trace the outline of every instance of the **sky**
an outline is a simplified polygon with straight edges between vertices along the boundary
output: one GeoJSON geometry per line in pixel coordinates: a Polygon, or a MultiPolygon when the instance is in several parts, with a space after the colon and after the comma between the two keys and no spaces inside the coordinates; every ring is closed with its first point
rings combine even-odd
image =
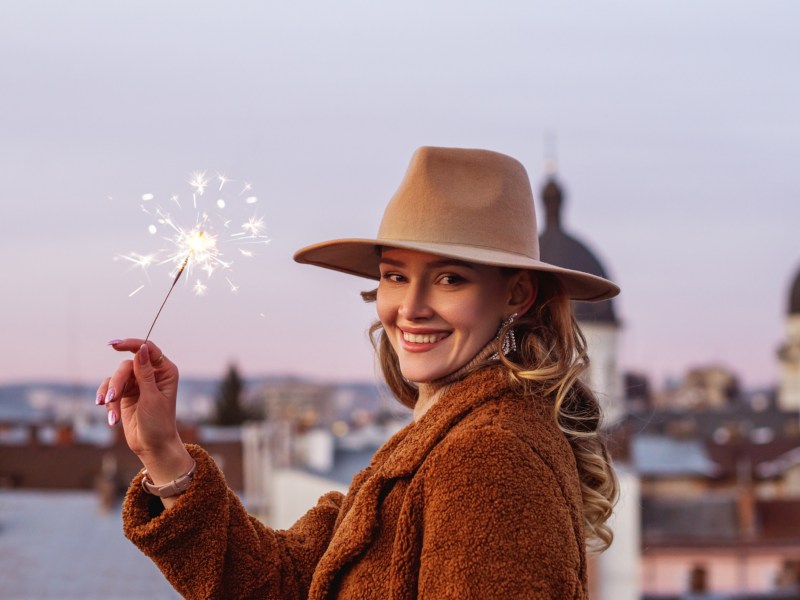
{"type": "Polygon", "coordinates": [[[329,380],[372,379],[376,371],[366,333],[375,309],[358,298],[371,282],[292,262],[293,251],[307,244],[338,237],[372,237],[415,148],[424,145],[479,147],[511,154],[527,166],[537,197],[552,137],[566,200],[563,226],[593,249],[623,291],[616,303],[622,322],[620,366],[649,375],[657,387],[694,366],[721,365],[736,371],[746,386],[773,385],[779,372],[775,352],[784,335],[789,285],[800,268],[800,168],[800,38],[796,34],[800,5],[792,1],[620,1],[580,4],[530,1],[278,2],[116,2],[8,0],[0,18],[0,254],[2,260],[0,383],[49,380],[91,383],[112,372],[120,358],[105,345],[112,338],[144,336],[171,281],[166,267],[150,269],[148,279],[116,256],[151,247],[141,196],[187,193],[190,174],[201,170],[251,184],[271,242],[250,259],[235,259],[236,294],[215,273],[203,298],[179,281],[152,335],[185,375],[221,376],[231,361],[247,376],[294,374],[329,380]]]}

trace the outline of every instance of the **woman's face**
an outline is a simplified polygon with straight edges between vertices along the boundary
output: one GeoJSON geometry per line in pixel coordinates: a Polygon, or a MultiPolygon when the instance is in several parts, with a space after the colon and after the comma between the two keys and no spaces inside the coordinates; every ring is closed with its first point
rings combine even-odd
{"type": "Polygon", "coordinates": [[[454,372],[469,362],[496,334],[502,320],[517,310],[515,287],[521,276],[531,285],[531,278],[525,272],[509,277],[497,267],[474,264],[411,250],[386,248],[382,252],[380,266],[381,277],[377,292],[377,306],[378,316],[398,357],[402,376],[413,382],[430,382],[454,372]]]}

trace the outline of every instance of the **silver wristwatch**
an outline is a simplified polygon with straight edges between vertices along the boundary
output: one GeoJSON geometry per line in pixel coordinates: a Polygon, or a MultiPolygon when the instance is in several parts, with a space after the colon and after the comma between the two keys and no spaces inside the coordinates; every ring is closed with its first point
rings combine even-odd
{"type": "Polygon", "coordinates": [[[148,493],[163,498],[168,498],[182,494],[188,487],[192,480],[197,467],[195,460],[192,467],[188,472],[166,484],[157,486],[153,483],[146,469],[142,471],[143,477],[141,482],[143,489],[148,493]]]}

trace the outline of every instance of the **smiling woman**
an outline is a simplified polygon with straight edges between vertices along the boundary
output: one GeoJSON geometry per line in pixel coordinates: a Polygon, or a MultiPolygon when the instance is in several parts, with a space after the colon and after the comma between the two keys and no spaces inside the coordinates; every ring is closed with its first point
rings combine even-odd
{"type": "Polygon", "coordinates": [[[586,543],[601,551],[612,542],[607,522],[616,496],[616,480],[597,432],[601,417],[597,399],[579,378],[588,363],[584,341],[572,316],[570,300],[604,300],[619,292],[609,280],[540,262],[532,195],[525,169],[511,157],[483,150],[420,148],[386,211],[376,239],[338,239],[298,250],[295,260],[378,280],[378,288],[362,296],[376,302],[378,321],[370,329],[385,379],[398,400],[414,409],[414,420],[377,452],[370,466],[355,477],[346,496],[330,492],[288,531],[273,531],[248,516],[207,454],[197,446],[182,445],[174,426],[177,368],[151,343],[115,339],[114,348],[138,353],[101,384],[98,395],[113,416],[120,411],[127,441],[148,470],[129,489],[124,512],[126,535],[154,560],[176,588],[187,597],[342,598],[587,598],[586,543]]]}

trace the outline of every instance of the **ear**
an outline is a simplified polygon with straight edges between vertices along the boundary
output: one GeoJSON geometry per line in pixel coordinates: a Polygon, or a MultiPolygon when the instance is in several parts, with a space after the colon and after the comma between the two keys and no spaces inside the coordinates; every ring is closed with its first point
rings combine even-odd
{"type": "Polygon", "coordinates": [[[511,313],[524,314],[531,308],[537,296],[538,290],[538,280],[532,272],[527,270],[521,270],[513,274],[509,282],[509,290],[510,292],[508,305],[511,313]]]}

